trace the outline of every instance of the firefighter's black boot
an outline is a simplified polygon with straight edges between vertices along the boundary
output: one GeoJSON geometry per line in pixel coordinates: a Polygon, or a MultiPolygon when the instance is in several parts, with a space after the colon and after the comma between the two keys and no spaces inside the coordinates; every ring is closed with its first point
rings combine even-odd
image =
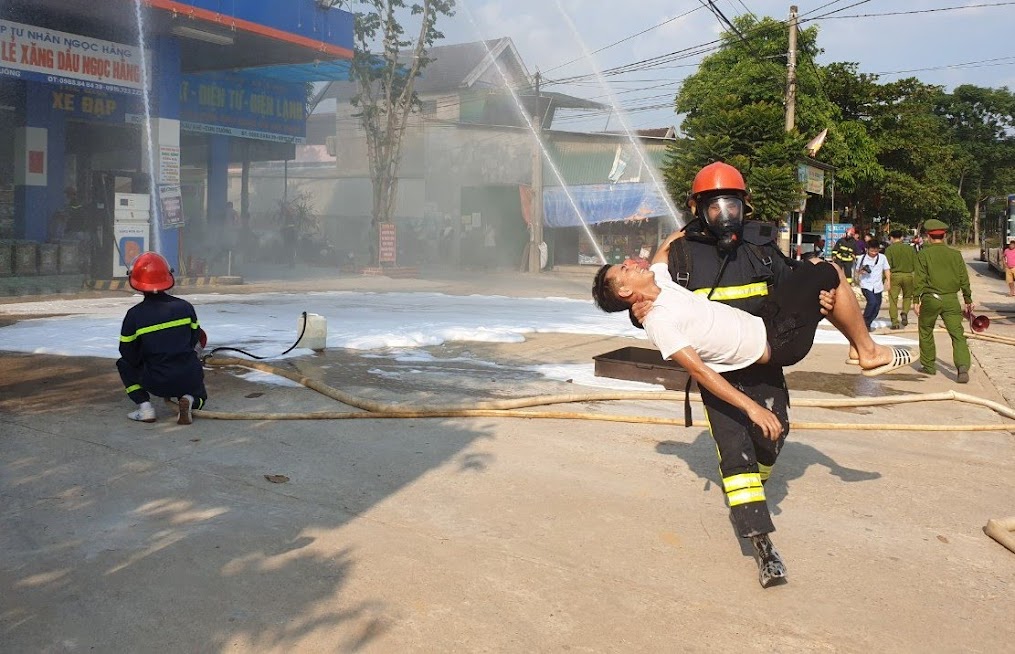
{"type": "Polygon", "coordinates": [[[750,541],[756,552],[759,571],[759,580],[762,587],[766,588],[786,578],[786,567],[767,533],[750,537],[750,541]]]}

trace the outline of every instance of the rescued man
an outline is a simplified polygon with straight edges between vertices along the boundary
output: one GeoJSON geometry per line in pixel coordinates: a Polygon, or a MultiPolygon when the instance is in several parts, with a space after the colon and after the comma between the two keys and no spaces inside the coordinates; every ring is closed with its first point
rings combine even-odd
{"type": "Polygon", "coordinates": [[[766,298],[760,317],[692,292],[672,281],[666,264],[669,246],[684,233],[675,231],[661,246],[648,269],[628,262],[602,266],[595,277],[592,293],[597,306],[605,312],[624,312],[638,302],[652,302],[643,324],[647,335],[664,358],[676,361],[702,386],[740,409],[771,439],[778,437],[779,430],[770,432],[754,418],[763,416],[771,426],[774,413],[758,414],[760,405],[738,391],[726,380],[712,373],[742,369],[755,364],[771,364],[783,367],[797,364],[812,348],[818,324],[825,318],[818,298],[821,291],[846,289],[827,316],[858,353],[859,364],[865,376],[877,376],[909,364],[912,358],[906,349],[879,345],[872,340],[857,302],[840,268],[828,262],[812,259],[813,268],[799,265],[782,285],[766,298]]]}
{"type": "Polygon", "coordinates": [[[201,362],[195,348],[203,345],[204,337],[193,306],[189,302],[165,293],[176,284],[171,269],[165,258],[155,252],[145,252],[134,261],[129,272],[130,286],[144,294],[144,299],[128,310],[121,327],[119,350],[121,357],[116,364],[128,396],[138,407],[127,416],[132,420],[148,423],[156,422],[156,412],[151,400],[151,394],[165,398],[178,398],[178,425],[192,424],[192,409],[200,409],[207,399],[201,362]]]}

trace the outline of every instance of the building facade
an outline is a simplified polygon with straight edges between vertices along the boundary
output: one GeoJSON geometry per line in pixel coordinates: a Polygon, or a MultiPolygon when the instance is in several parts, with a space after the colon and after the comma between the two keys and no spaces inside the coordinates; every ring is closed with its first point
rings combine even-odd
{"type": "Polygon", "coordinates": [[[295,145],[305,142],[308,83],[346,77],[352,52],[353,16],[319,0],[224,2],[217,0],[4,0],[0,10],[0,274],[36,274],[48,272],[51,248],[79,244],[91,277],[122,276],[138,249],[157,249],[180,271],[190,244],[212,240],[244,207],[227,207],[229,163],[291,158],[295,145]],[[26,254],[35,251],[34,272],[26,254]]]}

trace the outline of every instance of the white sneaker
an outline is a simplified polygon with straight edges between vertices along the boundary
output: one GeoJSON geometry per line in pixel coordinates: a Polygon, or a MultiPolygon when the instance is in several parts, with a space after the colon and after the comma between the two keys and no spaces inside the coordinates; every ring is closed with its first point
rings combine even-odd
{"type": "Polygon", "coordinates": [[[179,410],[178,425],[190,425],[193,421],[191,409],[193,405],[194,399],[191,395],[184,395],[179,398],[179,410]]]}
{"type": "Polygon", "coordinates": [[[136,410],[128,414],[128,418],[132,420],[148,423],[154,423],[156,420],[156,413],[154,407],[149,400],[140,404],[136,410]]]}

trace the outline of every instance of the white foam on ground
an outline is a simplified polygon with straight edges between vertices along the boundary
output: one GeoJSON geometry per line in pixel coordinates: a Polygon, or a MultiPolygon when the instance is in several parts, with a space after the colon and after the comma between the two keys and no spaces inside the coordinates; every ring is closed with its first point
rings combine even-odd
{"type": "MultiPolygon", "coordinates": [[[[431,363],[466,362],[492,367],[500,365],[460,356],[442,360],[421,348],[452,342],[481,342],[520,343],[531,333],[562,333],[628,337],[649,348],[643,332],[631,326],[625,314],[603,314],[589,301],[564,298],[520,298],[481,295],[457,296],[434,293],[377,293],[323,292],[302,294],[266,293],[245,295],[223,294],[187,296],[197,309],[199,319],[210,339],[205,353],[218,346],[238,347],[268,357],[287,349],[296,339],[302,310],[324,316],[328,326],[328,347],[362,350],[362,356],[391,358],[404,363],[431,363]]],[[[79,300],[60,300],[0,305],[0,314],[19,315],[68,314],[57,317],[29,319],[0,329],[0,350],[68,356],[118,357],[118,336],[123,314],[141,299],[140,295],[131,297],[79,300]]],[[[660,386],[595,377],[592,362],[587,364],[534,366],[529,369],[546,377],[592,387],[639,390],[661,390],[660,386]]],[[[846,338],[824,321],[815,337],[815,345],[846,345],[846,338]]],[[[244,375],[244,380],[281,385],[295,385],[288,380],[258,372],[244,375]]],[[[874,339],[881,344],[916,345],[913,339],[879,334],[874,339]]],[[[298,348],[286,357],[307,356],[312,351],[298,348]]],[[[419,368],[401,373],[419,374],[419,368]]]]}
{"type": "Polygon", "coordinates": [[[272,374],[260,371],[250,371],[243,373],[232,372],[233,375],[248,382],[259,383],[278,386],[303,388],[302,385],[287,378],[272,374]]]}
{"type": "MultiPolygon", "coordinates": [[[[263,356],[283,351],[296,340],[299,316],[303,310],[324,316],[328,324],[328,346],[360,350],[427,347],[454,341],[517,343],[532,333],[568,333],[645,338],[624,319],[597,311],[590,301],[556,298],[519,298],[484,296],[455,296],[433,293],[360,293],[334,292],[304,294],[203,295],[187,297],[195,306],[202,326],[209,336],[208,351],[218,346],[239,347],[263,356]]],[[[0,350],[72,356],[118,357],[118,337],[122,316],[140,297],[125,297],[101,301],[76,300],[0,305],[0,314],[29,314],[68,313],[58,317],[27,320],[0,329],[0,350]]],[[[291,356],[309,355],[309,350],[296,350],[291,356]]]]}

